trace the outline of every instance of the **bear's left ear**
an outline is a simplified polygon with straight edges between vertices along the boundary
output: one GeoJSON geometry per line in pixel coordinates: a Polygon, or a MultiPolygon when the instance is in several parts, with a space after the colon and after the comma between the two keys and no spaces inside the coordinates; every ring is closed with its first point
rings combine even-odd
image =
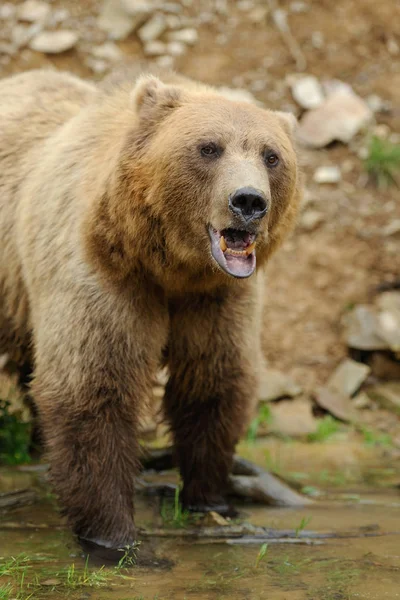
{"type": "Polygon", "coordinates": [[[292,137],[294,136],[297,128],[298,123],[297,118],[293,114],[289,112],[275,111],[275,113],[279,118],[283,127],[288,134],[292,137]]]}
{"type": "Polygon", "coordinates": [[[131,94],[131,99],[132,105],[138,114],[145,113],[150,110],[155,109],[163,113],[178,107],[182,102],[182,91],[177,87],[164,84],[160,79],[152,75],[146,75],[139,77],[131,94]]]}

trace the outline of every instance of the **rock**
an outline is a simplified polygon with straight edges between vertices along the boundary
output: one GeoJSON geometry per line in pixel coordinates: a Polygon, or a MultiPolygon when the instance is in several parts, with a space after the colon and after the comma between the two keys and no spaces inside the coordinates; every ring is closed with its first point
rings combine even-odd
{"type": "Polygon", "coordinates": [[[179,42],[190,45],[194,45],[198,40],[198,34],[195,28],[188,28],[180,30],[169,32],[167,37],[169,41],[179,42]]]}
{"type": "Polygon", "coordinates": [[[381,406],[386,409],[399,415],[400,415],[400,382],[390,382],[371,387],[366,389],[366,392],[370,398],[376,402],[381,406]]]}
{"type": "Polygon", "coordinates": [[[352,421],[355,419],[356,413],[349,397],[334,389],[331,389],[327,387],[320,387],[314,392],[314,397],[318,405],[338,419],[345,421],[352,421]]]}
{"type": "Polygon", "coordinates": [[[174,58],[173,56],[163,55],[164,56],[160,56],[156,59],[156,63],[159,67],[167,69],[172,69],[174,65],[174,58]]]}
{"type": "Polygon", "coordinates": [[[10,3],[5,3],[0,6],[0,19],[2,20],[6,20],[10,19],[14,17],[16,11],[16,7],[10,3]]]}
{"type": "Polygon", "coordinates": [[[174,42],[169,42],[167,45],[167,53],[175,57],[180,56],[182,56],[186,51],[186,46],[182,42],[178,42],[176,41],[174,42]]]}
{"type": "Polygon", "coordinates": [[[313,415],[312,408],[312,404],[310,400],[306,398],[300,398],[298,399],[283,401],[275,404],[271,404],[270,409],[272,418],[272,422],[268,429],[274,432],[290,436],[306,436],[316,431],[318,424],[317,420],[313,415]]]}
{"type": "Polygon", "coordinates": [[[347,396],[352,396],[357,391],[368,376],[371,370],[369,366],[350,359],[344,359],[339,365],[329,379],[327,383],[327,387],[340,393],[347,396]]]}
{"type": "Polygon", "coordinates": [[[379,328],[378,332],[379,336],[385,340],[391,350],[395,353],[400,353],[400,292],[396,291],[390,291],[381,294],[376,301],[379,312],[378,316],[379,328]]]}
{"type": "Polygon", "coordinates": [[[159,56],[163,55],[167,53],[167,46],[165,43],[158,40],[154,40],[145,44],[143,50],[145,55],[148,56],[159,56]]]}
{"type": "Polygon", "coordinates": [[[147,2],[137,2],[125,0],[105,0],[100,13],[97,23],[99,28],[109,33],[110,37],[116,40],[120,40],[125,38],[139,27],[151,13],[153,6],[147,2]]]}
{"type": "Polygon", "coordinates": [[[307,231],[312,231],[316,229],[324,220],[324,216],[321,212],[314,210],[306,210],[301,216],[300,223],[302,228],[307,231]]]}
{"type": "Polygon", "coordinates": [[[93,72],[97,74],[101,74],[105,73],[108,67],[108,63],[105,61],[101,59],[91,58],[93,57],[89,57],[85,59],[85,63],[93,72]]]}
{"type": "Polygon", "coordinates": [[[297,132],[299,141],[305,145],[314,148],[321,148],[329,144],[334,141],[340,141],[344,143],[350,142],[353,137],[372,120],[373,114],[371,110],[365,102],[355,94],[344,89],[340,89],[328,96],[328,98],[318,107],[306,113],[300,122],[297,132]]]}
{"type": "Polygon", "coordinates": [[[352,401],[352,405],[356,408],[359,409],[363,409],[371,407],[372,403],[371,400],[368,395],[364,392],[361,392],[355,396],[352,401]]]}
{"type": "Polygon", "coordinates": [[[51,578],[40,582],[40,585],[47,586],[51,586],[51,587],[60,585],[63,582],[59,579],[55,578],[51,578]]]}
{"type": "Polygon", "coordinates": [[[19,20],[23,21],[32,22],[36,22],[45,23],[49,16],[51,11],[50,6],[46,3],[40,0],[27,0],[18,7],[17,12],[17,16],[19,20]]]}
{"type": "Polygon", "coordinates": [[[161,13],[155,13],[138,31],[138,35],[142,43],[147,43],[153,41],[157,39],[163,34],[167,27],[165,16],[161,13]]]}
{"type": "Polygon", "coordinates": [[[44,32],[40,33],[33,38],[28,46],[33,50],[49,54],[56,54],[64,52],[73,48],[76,44],[79,38],[78,33],[70,30],[57,30],[59,31],[44,32]]]}
{"type": "Polygon", "coordinates": [[[41,27],[37,24],[33,24],[29,26],[20,24],[13,27],[11,34],[11,38],[14,49],[19,49],[26,45],[31,39],[35,35],[39,34],[41,27]]]}
{"type": "Polygon", "coordinates": [[[294,1],[290,3],[289,8],[290,12],[297,14],[302,13],[308,12],[310,10],[310,6],[305,2],[301,1],[294,1]]]}
{"type": "Polygon", "coordinates": [[[225,526],[229,525],[229,522],[223,517],[218,513],[214,511],[211,511],[207,513],[202,521],[202,526],[208,527],[219,526],[225,526]]]}
{"type": "Polygon", "coordinates": [[[321,105],[324,101],[324,96],[321,84],[319,82],[315,76],[305,76],[303,77],[295,77],[291,83],[291,91],[294,99],[303,109],[314,109],[321,105]]]}
{"type": "Polygon", "coordinates": [[[260,384],[258,392],[258,400],[266,402],[285,397],[294,397],[302,393],[301,387],[288,376],[280,371],[272,368],[264,368],[260,380],[260,384]]]}
{"type": "Polygon", "coordinates": [[[107,60],[111,62],[117,62],[122,59],[123,53],[114,42],[107,42],[103,44],[93,48],[92,53],[94,57],[100,59],[107,60]]]}
{"type": "Polygon", "coordinates": [[[344,328],[344,338],[348,346],[355,349],[372,351],[377,350],[383,350],[387,349],[387,343],[378,335],[379,327],[379,323],[377,313],[372,307],[365,305],[358,305],[353,309],[346,313],[342,319],[342,324],[344,328]]]}
{"type": "Polygon", "coordinates": [[[322,166],[317,168],[313,175],[313,179],[316,183],[323,184],[333,184],[338,183],[341,179],[341,172],[339,167],[335,166],[322,166]]]}
{"type": "Polygon", "coordinates": [[[392,237],[390,236],[399,237],[400,239],[400,219],[395,219],[389,223],[383,230],[382,232],[385,237],[392,237]]]}
{"type": "Polygon", "coordinates": [[[260,104],[253,95],[248,90],[242,89],[230,88],[222,86],[218,89],[224,96],[234,101],[243,102],[249,102],[253,104],[260,104]]]}

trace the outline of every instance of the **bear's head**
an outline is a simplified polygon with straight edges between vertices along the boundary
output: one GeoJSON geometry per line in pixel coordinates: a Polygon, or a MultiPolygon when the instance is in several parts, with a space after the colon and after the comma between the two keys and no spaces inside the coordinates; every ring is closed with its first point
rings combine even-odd
{"type": "Polygon", "coordinates": [[[173,264],[180,272],[189,271],[193,276],[228,278],[246,278],[253,274],[257,263],[262,264],[279,243],[293,222],[300,194],[297,162],[292,137],[295,119],[289,114],[263,109],[248,102],[235,101],[213,89],[199,84],[165,83],[153,76],[142,76],[130,96],[137,118],[125,144],[122,177],[126,184],[125,195],[135,196],[133,203],[150,226],[145,244],[154,265],[157,252],[162,257],[159,267],[167,269],[173,264]]]}

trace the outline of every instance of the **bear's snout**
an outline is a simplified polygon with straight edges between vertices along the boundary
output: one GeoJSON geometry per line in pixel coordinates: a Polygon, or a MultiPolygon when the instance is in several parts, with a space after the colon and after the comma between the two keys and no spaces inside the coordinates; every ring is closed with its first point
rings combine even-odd
{"type": "Polygon", "coordinates": [[[247,224],[255,220],[259,220],[267,213],[268,207],[268,201],[264,193],[261,191],[251,187],[242,187],[229,196],[229,208],[234,215],[241,218],[247,224]]]}

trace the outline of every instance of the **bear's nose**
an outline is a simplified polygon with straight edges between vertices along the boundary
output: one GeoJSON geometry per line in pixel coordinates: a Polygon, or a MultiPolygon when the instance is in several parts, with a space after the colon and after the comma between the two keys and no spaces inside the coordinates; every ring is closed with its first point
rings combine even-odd
{"type": "Polygon", "coordinates": [[[266,214],[268,206],[267,199],[262,192],[251,187],[244,187],[235,191],[229,198],[229,208],[234,214],[244,218],[246,222],[261,218],[266,214]]]}

